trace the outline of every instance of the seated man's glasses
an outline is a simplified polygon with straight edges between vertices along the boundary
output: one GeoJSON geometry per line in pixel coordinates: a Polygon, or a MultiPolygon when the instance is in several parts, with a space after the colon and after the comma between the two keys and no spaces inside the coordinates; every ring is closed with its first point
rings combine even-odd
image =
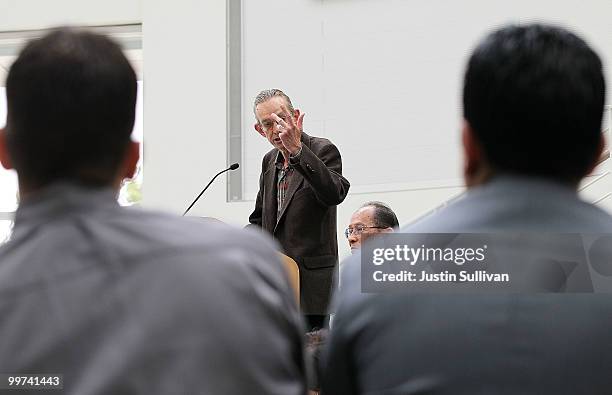
{"type": "Polygon", "coordinates": [[[373,226],[357,225],[355,226],[346,228],[344,232],[345,237],[347,238],[352,235],[358,236],[364,232],[364,230],[373,228],[376,229],[383,229],[386,227],[378,226],[373,226]]]}

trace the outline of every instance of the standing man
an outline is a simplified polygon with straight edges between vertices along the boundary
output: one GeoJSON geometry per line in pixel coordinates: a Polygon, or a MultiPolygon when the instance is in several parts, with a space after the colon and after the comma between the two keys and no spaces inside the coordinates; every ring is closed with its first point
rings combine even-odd
{"type": "Polygon", "coordinates": [[[297,262],[300,270],[301,307],[310,329],[323,326],[329,303],[338,256],[336,225],[336,208],[346,197],[350,184],[342,175],[342,163],[340,154],[335,145],[325,138],[312,137],[303,132],[304,114],[294,108],[288,96],[278,89],[269,89],[258,94],[254,103],[255,129],[272,144],[273,148],[263,157],[260,185],[255,208],[249,219],[250,223],[259,226],[270,233],[279,241],[285,253],[297,262]]]}

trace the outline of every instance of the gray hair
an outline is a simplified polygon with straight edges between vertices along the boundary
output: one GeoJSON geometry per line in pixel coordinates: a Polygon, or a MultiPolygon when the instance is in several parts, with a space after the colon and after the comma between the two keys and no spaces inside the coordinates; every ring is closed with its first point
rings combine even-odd
{"type": "Polygon", "coordinates": [[[279,89],[268,89],[260,92],[255,98],[254,103],[253,110],[256,118],[257,118],[256,109],[258,105],[271,99],[274,97],[283,97],[286,101],[288,106],[288,110],[292,112],[294,111],[294,109],[290,99],[284,92],[279,89]]]}
{"type": "Polygon", "coordinates": [[[365,203],[359,208],[374,207],[374,221],[376,226],[387,227],[392,228],[396,230],[399,229],[399,222],[396,215],[388,205],[382,202],[378,201],[369,201],[365,203]]]}

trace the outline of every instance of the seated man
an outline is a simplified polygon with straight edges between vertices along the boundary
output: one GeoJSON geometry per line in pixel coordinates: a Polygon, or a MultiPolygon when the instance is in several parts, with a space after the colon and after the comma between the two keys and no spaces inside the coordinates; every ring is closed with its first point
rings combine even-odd
{"type": "MultiPolygon", "coordinates": [[[[355,262],[344,269],[323,384],[324,394],[494,394],[548,394],[609,393],[612,386],[612,313],[612,299],[609,294],[515,293],[471,294],[399,293],[361,294],[361,262],[355,262]]],[[[463,95],[464,126],[463,131],[464,175],[468,190],[466,196],[443,210],[403,230],[412,233],[484,233],[512,235],[517,232],[560,233],[612,233],[612,219],[606,212],[581,200],[577,193],[578,184],[594,167],[602,150],[601,124],[605,95],[605,85],[601,62],[597,54],[579,37],[561,28],[535,24],[504,27],[487,36],[471,55],[465,76],[463,95]]],[[[535,255],[556,252],[537,245],[531,250],[522,249],[519,244],[510,254],[519,260],[535,255]]]]}
{"type": "Polygon", "coordinates": [[[349,226],[345,230],[345,234],[352,252],[356,252],[368,238],[376,234],[393,232],[399,229],[399,223],[395,214],[388,205],[377,201],[370,201],[365,203],[356,211],[352,214],[349,226]]]}
{"type": "Polygon", "coordinates": [[[0,163],[17,170],[21,198],[12,239],[0,248],[0,372],[7,374],[62,374],[64,394],[303,394],[305,390],[301,319],[283,268],[272,242],[264,237],[222,225],[153,212],[120,208],[115,197],[122,179],[134,173],[140,147],[129,139],[134,123],[137,85],[135,73],[117,45],[101,35],[64,28],[28,43],[10,69],[6,85],[8,109],[7,129],[0,131],[0,163]]]}

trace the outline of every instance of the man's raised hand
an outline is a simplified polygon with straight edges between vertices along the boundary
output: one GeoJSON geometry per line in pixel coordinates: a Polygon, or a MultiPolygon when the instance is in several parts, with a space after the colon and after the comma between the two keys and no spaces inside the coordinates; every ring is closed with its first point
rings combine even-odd
{"type": "Polygon", "coordinates": [[[278,123],[281,129],[280,130],[279,137],[283,145],[290,155],[295,155],[301,150],[301,135],[303,128],[303,119],[305,114],[299,112],[299,110],[295,110],[295,115],[291,114],[285,106],[281,104],[281,108],[283,113],[284,119],[272,113],[272,118],[278,123]],[[294,118],[297,114],[297,119],[294,118]]]}

